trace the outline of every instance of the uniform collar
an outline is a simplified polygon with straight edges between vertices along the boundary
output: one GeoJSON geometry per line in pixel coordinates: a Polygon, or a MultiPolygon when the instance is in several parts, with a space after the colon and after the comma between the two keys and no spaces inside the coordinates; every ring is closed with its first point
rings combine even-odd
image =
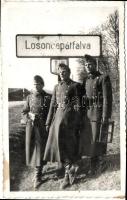
{"type": "Polygon", "coordinates": [[[32,90],[31,93],[36,96],[42,95],[46,92],[43,90],[40,92],[39,92],[32,90]]]}
{"type": "Polygon", "coordinates": [[[66,81],[60,81],[61,86],[62,85],[64,84],[71,85],[69,84],[73,81],[70,79],[69,79],[66,81]]]}
{"type": "Polygon", "coordinates": [[[92,79],[96,78],[96,77],[101,75],[99,71],[97,71],[88,75],[88,79],[92,79]]]}

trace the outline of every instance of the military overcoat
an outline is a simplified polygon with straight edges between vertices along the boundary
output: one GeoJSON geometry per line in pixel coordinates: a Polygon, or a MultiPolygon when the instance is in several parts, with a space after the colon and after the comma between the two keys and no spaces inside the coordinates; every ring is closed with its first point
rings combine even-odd
{"type": "Polygon", "coordinates": [[[50,103],[50,95],[48,94],[43,90],[40,92],[35,92],[32,91],[30,95],[27,96],[27,99],[23,109],[23,113],[26,117],[27,118],[26,129],[26,139],[25,143],[26,149],[25,147],[26,153],[26,163],[27,165],[36,166],[42,166],[44,151],[47,140],[47,135],[45,127],[45,123],[46,121],[50,103]]]}
{"type": "Polygon", "coordinates": [[[80,138],[80,151],[79,149],[80,155],[92,156],[90,157],[92,157],[105,154],[107,150],[107,146],[108,128],[108,123],[102,123],[104,118],[106,122],[110,117],[111,119],[112,107],[112,88],[110,79],[108,75],[104,75],[99,73],[100,72],[97,72],[87,78],[84,82],[84,86],[85,92],[83,98],[84,110],[82,118],[83,121],[82,126],[80,138]]]}
{"type": "Polygon", "coordinates": [[[78,133],[81,120],[80,110],[80,106],[81,107],[79,98],[80,84],[77,83],[71,80],[68,80],[68,82],[62,81],[58,84],[55,86],[53,94],[51,101],[50,107],[46,124],[50,126],[48,139],[46,147],[44,156],[44,160],[53,162],[58,161],[58,162],[62,162],[66,160],[70,162],[74,162],[75,159],[77,159],[78,149],[78,133]]]}

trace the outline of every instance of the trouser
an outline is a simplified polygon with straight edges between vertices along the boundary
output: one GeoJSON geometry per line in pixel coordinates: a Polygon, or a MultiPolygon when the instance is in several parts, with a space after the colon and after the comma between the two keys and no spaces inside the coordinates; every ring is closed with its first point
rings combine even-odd
{"type": "Polygon", "coordinates": [[[91,160],[91,170],[94,171],[95,171],[101,167],[101,171],[102,169],[102,168],[106,167],[103,165],[105,164],[104,160],[102,156],[94,156],[96,157],[92,157],[91,160]]]}
{"type": "Polygon", "coordinates": [[[35,168],[35,179],[39,180],[39,178],[40,180],[42,176],[42,172],[43,166],[38,166],[36,167],[35,168]]]}
{"type": "Polygon", "coordinates": [[[75,163],[67,162],[67,160],[64,164],[65,170],[65,174],[63,183],[63,187],[68,186],[66,185],[71,184],[72,185],[74,183],[77,171],[76,168],[77,167],[73,164],[75,163]]]}
{"type": "Polygon", "coordinates": [[[90,166],[91,164],[91,170],[96,170],[99,162],[99,156],[94,156],[96,157],[91,157],[91,161],[90,166]]]}

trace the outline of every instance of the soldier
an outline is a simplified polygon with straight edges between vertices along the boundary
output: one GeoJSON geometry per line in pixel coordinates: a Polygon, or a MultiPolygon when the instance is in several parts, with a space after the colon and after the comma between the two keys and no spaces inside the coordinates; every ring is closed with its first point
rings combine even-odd
{"type": "Polygon", "coordinates": [[[106,154],[107,147],[108,127],[108,122],[111,117],[112,109],[112,89],[110,79],[108,75],[104,75],[97,71],[96,66],[96,60],[92,57],[89,55],[85,55],[85,67],[86,71],[88,74],[88,76],[84,82],[85,91],[86,93],[84,94],[85,110],[83,118],[83,127],[81,132],[80,143],[80,155],[84,155],[92,157],[91,158],[91,168],[89,172],[91,175],[95,174],[98,166],[99,160],[105,154],[106,154]]]}
{"type": "Polygon", "coordinates": [[[26,103],[23,110],[23,115],[26,116],[27,120],[26,129],[26,164],[35,167],[34,187],[36,188],[41,184],[42,180],[41,181],[42,176],[42,172],[43,166],[45,163],[43,160],[43,156],[46,143],[47,139],[47,135],[45,127],[45,123],[50,103],[50,96],[43,90],[44,84],[44,82],[41,76],[36,75],[35,77],[34,75],[33,85],[33,89],[31,92],[27,97],[26,103]]]}
{"type": "Polygon", "coordinates": [[[51,101],[50,107],[46,123],[47,128],[47,132],[49,129],[49,134],[44,155],[44,160],[52,162],[55,162],[62,163],[65,169],[65,174],[64,179],[61,185],[60,186],[61,189],[63,189],[71,184],[73,184],[75,177],[76,168],[74,166],[78,156],[78,132],[80,124],[80,101],[78,97],[79,96],[79,92],[80,84],[79,84],[75,82],[70,79],[70,69],[67,65],[63,64],[59,64],[59,73],[61,81],[55,86],[53,94],[51,101]]]}

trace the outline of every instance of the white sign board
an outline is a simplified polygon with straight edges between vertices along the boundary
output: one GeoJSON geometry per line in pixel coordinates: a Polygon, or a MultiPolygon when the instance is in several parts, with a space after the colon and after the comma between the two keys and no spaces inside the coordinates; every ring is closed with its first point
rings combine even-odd
{"type": "Polygon", "coordinates": [[[100,56],[101,54],[101,36],[99,35],[17,35],[16,38],[16,53],[17,57],[66,57],[81,57],[85,55],[86,54],[88,54],[92,56],[100,56]]]}

